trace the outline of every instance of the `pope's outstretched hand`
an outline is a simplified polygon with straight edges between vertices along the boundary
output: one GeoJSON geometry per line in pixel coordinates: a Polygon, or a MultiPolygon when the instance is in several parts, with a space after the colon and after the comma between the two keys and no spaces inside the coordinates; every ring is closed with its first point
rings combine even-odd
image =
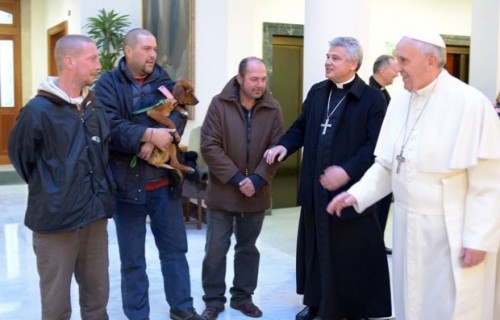
{"type": "Polygon", "coordinates": [[[335,197],[331,200],[327,207],[327,212],[332,215],[335,213],[339,218],[341,215],[341,210],[346,207],[351,206],[357,203],[357,201],[355,197],[350,194],[346,192],[342,192],[335,197]]]}

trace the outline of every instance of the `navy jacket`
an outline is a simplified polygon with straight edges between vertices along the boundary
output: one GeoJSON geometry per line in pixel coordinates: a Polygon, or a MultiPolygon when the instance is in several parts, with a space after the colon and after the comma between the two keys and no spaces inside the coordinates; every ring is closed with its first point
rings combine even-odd
{"type": "MultiPolygon", "coordinates": [[[[139,204],[145,203],[146,199],[144,188],[146,181],[146,170],[150,170],[149,176],[151,172],[158,177],[168,176],[172,178],[176,175],[163,168],[154,168],[141,159],[137,159],[137,164],[132,168],[131,163],[132,158],[139,153],[142,144],[141,139],[148,127],[164,127],[150,118],[144,113],[133,116],[133,112],[149,106],[144,106],[140,104],[142,98],[149,94],[153,94],[159,86],[164,85],[171,91],[175,83],[160,65],[155,65],[153,72],[145,80],[140,87],[128,69],[124,57],[119,62],[118,67],[101,75],[94,88],[97,97],[105,107],[110,121],[111,130],[110,153],[110,164],[117,187],[116,195],[118,201],[139,204]]],[[[183,132],[187,119],[178,112],[172,112],[170,117],[176,124],[179,135],[183,132]]]]}
{"type": "MultiPolygon", "coordinates": [[[[381,91],[371,87],[356,75],[353,83],[347,93],[346,100],[336,131],[334,141],[331,141],[331,157],[327,163],[318,163],[316,156],[318,152],[318,138],[322,129],[320,125],[325,114],[328,96],[333,84],[331,80],[325,80],[312,86],[308,93],[298,117],[278,143],[286,148],[289,155],[304,146],[297,201],[299,205],[311,210],[326,210],[327,201],[331,200],[335,194],[346,190],[354,183],[359,180],[374,161],[374,150],[381,125],[385,115],[386,103],[381,91]],[[325,191],[324,195],[314,194],[314,190],[318,190],[319,178],[318,173],[333,165],[341,166],[351,178],[351,182],[334,192],[325,191]]],[[[353,208],[346,208],[341,216],[346,218],[356,215],[353,208]]]]}
{"type": "Polygon", "coordinates": [[[77,106],[47,92],[39,91],[38,95],[32,99],[23,107],[9,136],[9,154],[11,162],[17,171],[28,184],[29,192],[25,220],[26,227],[38,232],[52,232],[72,230],[85,226],[99,219],[111,217],[114,205],[114,183],[108,164],[109,125],[103,107],[97,103],[91,91],[81,105],[81,111],[77,111],[77,106]]]}

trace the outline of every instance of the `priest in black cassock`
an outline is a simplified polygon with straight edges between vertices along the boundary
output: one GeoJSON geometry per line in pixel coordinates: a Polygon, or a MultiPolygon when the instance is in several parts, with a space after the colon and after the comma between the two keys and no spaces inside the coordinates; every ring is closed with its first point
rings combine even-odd
{"type": "Polygon", "coordinates": [[[303,296],[304,309],[297,314],[296,320],[311,320],[318,316],[324,320],[376,318],[391,316],[391,298],[388,266],[382,234],[378,224],[374,206],[359,214],[351,207],[344,209],[341,219],[326,212],[326,207],[332,197],[348,188],[361,178],[374,161],[373,153],[386,108],[386,102],[380,90],[367,85],[356,73],[362,63],[362,47],[356,39],[349,37],[339,37],[330,41],[330,46],[325,64],[325,74],[328,79],[313,85],[309,91],[302,107],[301,113],[276,146],[267,150],[264,155],[268,163],[282,161],[289,155],[304,147],[297,203],[301,208],[297,244],[297,292],[303,296]]]}
{"type": "MultiPolygon", "coordinates": [[[[373,65],[373,73],[369,80],[369,85],[378,89],[382,92],[386,100],[387,104],[389,104],[391,98],[389,93],[386,88],[388,85],[392,85],[394,80],[398,75],[398,69],[395,57],[388,55],[380,55],[375,61],[373,65]]],[[[379,200],[376,205],[377,214],[382,232],[383,236],[384,234],[393,196],[392,193],[379,200]]],[[[392,254],[392,249],[386,247],[386,254],[392,254]]]]}

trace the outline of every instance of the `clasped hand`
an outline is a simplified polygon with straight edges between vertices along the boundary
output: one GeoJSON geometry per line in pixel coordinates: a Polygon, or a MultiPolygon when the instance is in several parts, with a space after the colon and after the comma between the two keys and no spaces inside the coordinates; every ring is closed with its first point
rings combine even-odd
{"type": "Polygon", "coordinates": [[[247,177],[246,178],[242,180],[239,184],[239,189],[244,195],[248,197],[252,197],[255,193],[255,188],[251,179],[247,177]]]}

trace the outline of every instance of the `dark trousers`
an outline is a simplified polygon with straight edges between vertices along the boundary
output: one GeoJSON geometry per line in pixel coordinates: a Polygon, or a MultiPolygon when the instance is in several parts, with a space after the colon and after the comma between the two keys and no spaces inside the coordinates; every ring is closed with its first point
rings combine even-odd
{"type": "Polygon", "coordinates": [[[208,220],[206,237],[205,256],[203,261],[202,282],[204,293],[203,299],[207,306],[223,307],[226,301],[225,294],[226,288],[225,279],[227,262],[226,258],[231,242],[233,232],[236,240],[234,258],[234,274],[233,285],[230,289],[231,301],[237,305],[250,301],[257,285],[260,255],[256,245],[256,241],[262,229],[265,212],[251,213],[235,213],[208,209],[208,220]]]}

